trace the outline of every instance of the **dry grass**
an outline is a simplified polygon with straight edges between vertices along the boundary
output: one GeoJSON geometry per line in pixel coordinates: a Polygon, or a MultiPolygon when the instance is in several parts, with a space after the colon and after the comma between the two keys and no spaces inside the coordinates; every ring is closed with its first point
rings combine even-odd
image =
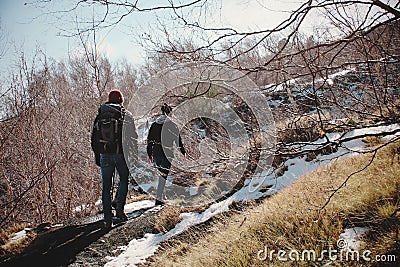
{"type": "Polygon", "coordinates": [[[6,244],[11,237],[16,233],[24,229],[27,226],[24,224],[18,224],[13,226],[12,226],[5,230],[4,229],[0,229],[0,245],[2,245],[6,244]]]}
{"type": "Polygon", "coordinates": [[[35,238],[36,237],[36,233],[32,231],[30,232],[24,237],[14,242],[9,243],[9,239],[13,237],[15,233],[16,233],[26,228],[26,224],[18,224],[16,225],[11,227],[6,230],[0,229],[0,258],[16,255],[20,254],[35,238]]]}
{"type": "Polygon", "coordinates": [[[314,115],[305,115],[280,122],[275,125],[277,132],[277,142],[288,143],[306,141],[311,141],[317,138],[320,134],[320,128],[319,121],[317,115],[313,114],[314,115]]]}
{"type": "MultiPolygon", "coordinates": [[[[348,176],[369,164],[373,155],[369,154],[339,160],[321,168],[301,178],[295,183],[270,198],[265,200],[263,204],[256,207],[246,214],[241,213],[231,217],[215,231],[201,233],[201,240],[191,245],[189,241],[182,242],[177,240],[176,245],[164,251],[152,260],[151,266],[266,266],[270,264],[277,266],[292,266],[293,264],[301,266],[321,265],[321,262],[300,261],[296,262],[283,262],[277,260],[276,253],[273,261],[260,261],[257,257],[257,252],[267,247],[269,251],[274,250],[288,250],[293,249],[300,251],[314,249],[318,255],[324,249],[334,248],[341,232],[347,227],[358,225],[371,227],[371,234],[366,238],[367,249],[373,251],[372,255],[388,253],[392,251],[398,251],[399,238],[397,233],[400,222],[398,208],[399,204],[400,170],[398,162],[392,162],[393,154],[393,146],[384,149],[379,152],[373,162],[366,170],[351,177],[343,188],[334,195],[324,210],[320,210],[335,189],[346,180],[348,176]]],[[[357,264],[346,262],[333,262],[335,266],[347,266],[357,264]]]]}
{"type": "Polygon", "coordinates": [[[180,208],[173,206],[165,206],[157,216],[156,218],[154,227],[156,232],[166,233],[170,230],[175,227],[175,225],[181,221],[180,214],[180,208]]]}
{"type": "Polygon", "coordinates": [[[152,195],[144,194],[134,194],[130,192],[128,192],[128,197],[126,199],[126,204],[129,204],[135,202],[146,200],[154,200],[154,197],[150,196],[152,195]]]}
{"type": "Polygon", "coordinates": [[[365,138],[361,140],[368,145],[370,147],[372,147],[384,144],[384,142],[380,136],[368,136],[370,137],[365,137],[365,138]]]}
{"type": "Polygon", "coordinates": [[[8,232],[2,229],[0,229],[0,245],[4,245],[9,239],[10,237],[8,233],[6,233],[8,232]]]}
{"type": "Polygon", "coordinates": [[[1,246],[2,254],[10,256],[14,256],[20,254],[27,246],[31,244],[31,242],[35,239],[37,235],[36,232],[29,232],[26,236],[22,238],[17,241],[7,245],[1,246]]]}

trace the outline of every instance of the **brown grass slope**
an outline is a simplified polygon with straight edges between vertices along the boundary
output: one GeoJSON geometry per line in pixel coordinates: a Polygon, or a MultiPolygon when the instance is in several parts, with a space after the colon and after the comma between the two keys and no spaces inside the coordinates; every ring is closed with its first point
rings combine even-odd
{"type": "Polygon", "coordinates": [[[376,255],[394,255],[399,264],[399,240],[398,231],[400,219],[399,205],[400,165],[398,151],[399,143],[382,148],[376,155],[365,154],[337,160],[297,180],[294,184],[271,197],[264,200],[262,204],[242,213],[227,217],[226,221],[218,225],[218,229],[195,234],[201,239],[194,242],[178,239],[158,253],[147,265],[158,266],[320,266],[329,262],[327,257],[319,261],[297,260],[279,261],[275,252],[270,262],[268,253],[266,260],[257,259],[257,253],[267,247],[269,254],[273,250],[284,250],[288,252],[292,249],[302,252],[304,250],[315,250],[318,256],[323,250],[337,249],[336,244],[340,234],[347,228],[355,226],[370,226],[369,234],[364,237],[360,251],[367,250],[373,251],[369,257],[372,261],[331,261],[329,266],[379,266],[384,263],[375,260],[376,255]],[[343,187],[332,196],[333,192],[350,177],[343,187]],[[332,197],[324,209],[320,210],[327,202],[331,195],[332,197]]]}

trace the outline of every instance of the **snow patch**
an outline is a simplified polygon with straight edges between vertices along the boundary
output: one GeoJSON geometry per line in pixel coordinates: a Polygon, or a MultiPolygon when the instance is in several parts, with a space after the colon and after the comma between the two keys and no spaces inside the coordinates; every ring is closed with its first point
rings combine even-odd
{"type": "Polygon", "coordinates": [[[172,237],[181,233],[193,226],[204,222],[218,214],[229,210],[229,206],[232,202],[234,200],[230,198],[218,203],[213,204],[205,211],[201,213],[193,213],[195,212],[181,214],[182,221],[179,223],[171,230],[165,234],[151,234],[147,233],[143,238],[130,241],[124,252],[117,257],[112,259],[105,266],[109,267],[126,266],[136,266],[136,264],[144,263],[148,257],[154,255],[160,243],[171,238],[172,237]]]}
{"type": "MultiPolygon", "coordinates": [[[[361,150],[366,146],[361,140],[356,139],[345,143],[344,147],[339,147],[338,151],[329,155],[321,155],[312,161],[306,161],[306,157],[290,159],[284,163],[288,169],[282,176],[277,177],[276,170],[265,170],[259,175],[246,180],[243,187],[228,198],[212,205],[202,213],[185,213],[181,214],[182,221],[175,226],[175,228],[164,234],[146,234],[142,239],[133,239],[118,257],[113,258],[107,257],[110,261],[104,266],[134,266],[137,264],[144,263],[148,257],[153,256],[161,242],[165,241],[172,237],[181,233],[193,226],[204,222],[216,215],[229,210],[229,206],[234,202],[243,202],[250,200],[258,199],[272,194],[286,187],[303,175],[338,158],[348,155],[353,155],[349,151],[361,150]],[[270,188],[269,190],[261,192],[261,188],[270,188]]],[[[359,248],[359,237],[367,232],[366,228],[355,227],[350,229],[341,234],[341,238],[347,242],[348,248],[353,249],[359,248]]],[[[399,123],[387,126],[380,126],[363,129],[355,129],[344,136],[348,137],[353,136],[358,136],[369,133],[378,133],[391,130],[400,129],[399,123]]],[[[314,143],[299,149],[309,149],[327,140],[323,138],[314,143]]],[[[339,133],[332,133],[327,135],[330,140],[337,140],[342,135],[339,133]]],[[[142,201],[139,205],[150,205],[150,202],[142,201]]],[[[130,204],[134,206],[134,203],[130,204]]]]}
{"type": "Polygon", "coordinates": [[[138,210],[149,208],[154,206],[154,200],[142,200],[144,201],[133,202],[125,205],[124,209],[125,213],[131,213],[138,210]]]}
{"type": "Polygon", "coordinates": [[[367,227],[353,227],[355,228],[351,228],[345,229],[345,231],[344,232],[340,234],[339,239],[344,242],[343,243],[344,245],[343,249],[348,250],[358,251],[360,249],[361,243],[360,238],[364,236],[369,230],[369,228],[367,227]]]}
{"type": "Polygon", "coordinates": [[[14,233],[14,234],[4,245],[0,246],[4,249],[9,246],[25,238],[27,235],[32,229],[30,228],[26,228],[18,232],[14,233]]]}

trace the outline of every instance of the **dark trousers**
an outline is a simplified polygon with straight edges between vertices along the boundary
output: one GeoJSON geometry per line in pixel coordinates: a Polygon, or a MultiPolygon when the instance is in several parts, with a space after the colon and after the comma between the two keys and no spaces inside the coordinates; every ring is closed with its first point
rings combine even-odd
{"type": "Polygon", "coordinates": [[[119,180],[117,192],[117,210],[123,210],[125,205],[128,188],[128,182],[129,170],[126,164],[123,154],[100,154],[100,163],[102,178],[102,201],[104,216],[104,220],[108,222],[112,220],[111,202],[111,198],[112,178],[114,173],[116,169],[119,175],[119,180]]]}
{"type": "Polygon", "coordinates": [[[154,162],[161,174],[158,179],[158,183],[156,195],[156,199],[162,201],[163,201],[163,193],[165,186],[167,177],[169,173],[171,165],[171,162],[165,157],[154,157],[154,162]]]}

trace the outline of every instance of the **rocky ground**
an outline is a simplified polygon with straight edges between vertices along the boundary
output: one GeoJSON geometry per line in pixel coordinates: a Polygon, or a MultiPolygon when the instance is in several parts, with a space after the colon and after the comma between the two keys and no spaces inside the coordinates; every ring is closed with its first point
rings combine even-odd
{"type": "Polygon", "coordinates": [[[154,228],[157,215],[157,213],[149,211],[137,217],[129,220],[129,221],[121,225],[114,227],[108,232],[106,233],[97,240],[89,245],[76,255],[75,260],[70,266],[104,266],[104,264],[108,262],[107,257],[112,257],[117,256],[122,252],[118,247],[125,246],[133,239],[137,239],[143,237],[145,233],[154,233],[158,231],[154,228]]]}
{"type": "Polygon", "coordinates": [[[61,227],[38,233],[37,238],[25,249],[23,253],[11,259],[1,262],[0,266],[98,266],[102,266],[106,263],[108,257],[117,256],[120,252],[119,247],[127,245],[130,240],[143,237],[145,233],[153,233],[157,232],[155,225],[158,212],[153,209],[148,208],[128,214],[129,220],[123,224],[114,226],[110,231],[104,230],[101,215],[91,218],[89,222],[61,227]]]}

